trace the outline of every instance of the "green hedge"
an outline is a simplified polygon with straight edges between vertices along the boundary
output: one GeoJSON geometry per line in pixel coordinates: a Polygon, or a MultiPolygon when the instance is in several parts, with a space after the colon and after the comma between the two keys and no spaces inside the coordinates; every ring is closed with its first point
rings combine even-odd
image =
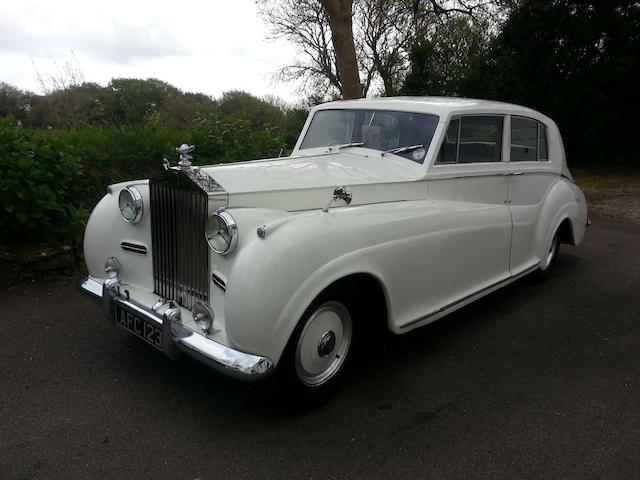
{"type": "Polygon", "coordinates": [[[4,243],[26,243],[41,244],[79,241],[89,212],[104,193],[108,184],[131,179],[147,178],[161,168],[163,156],[176,163],[175,147],[183,143],[196,144],[195,154],[196,164],[209,164],[270,157],[276,156],[284,144],[282,129],[267,125],[252,125],[249,121],[240,119],[226,120],[209,117],[198,119],[187,129],[170,129],[150,121],[144,124],[125,127],[91,127],[60,129],[24,129],[12,118],[0,119],[0,240],[4,243]]]}

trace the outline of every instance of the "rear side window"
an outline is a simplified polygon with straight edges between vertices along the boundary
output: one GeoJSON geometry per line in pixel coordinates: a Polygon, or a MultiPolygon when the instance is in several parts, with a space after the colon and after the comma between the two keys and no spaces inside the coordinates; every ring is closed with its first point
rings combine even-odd
{"type": "Polygon", "coordinates": [[[510,157],[510,162],[533,161],[548,161],[548,152],[546,126],[537,121],[532,119],[520,117],[512,117],[511,122],[511,134],[510,157]]]}
{"type": "Polygon", "coordinates": [[[502,156],[503,116],[471,116],[452,119],[448,128],[436,162],[440,164],[469,163],[501,162],[502,156]]]}

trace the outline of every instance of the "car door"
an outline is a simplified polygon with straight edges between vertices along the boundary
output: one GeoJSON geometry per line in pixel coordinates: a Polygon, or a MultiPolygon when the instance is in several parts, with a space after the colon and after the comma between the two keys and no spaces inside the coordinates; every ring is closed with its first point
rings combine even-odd
{"type": "Polygon", "coordinates": [[[504,161],[506,145],[503,139],[504,117],[497,115],[467,115],[452,118],[438,156],[429,172],[432,179],[429,183],[428,198],[438,202],[442,210],[442,232],[439,255],[439,261],[442,270],[437,280],[443,307],[509,278],[509,255],[511,231],[511,216],[507,205],[508,165],[504,161]]]}
{"type": "Polygon", "coordinates": [[[547,128],[543,123],[531,118],[516,116],[512,116],[507,119],[510,145],[509,152],[508,202],[513,224],[510,261],[510,272],[515,275],[538,264],[539,260],[536,256],[533,243],[542,207],[548,191],[558,178],[558,174],[553,168],[549,158],[547,128]]]}

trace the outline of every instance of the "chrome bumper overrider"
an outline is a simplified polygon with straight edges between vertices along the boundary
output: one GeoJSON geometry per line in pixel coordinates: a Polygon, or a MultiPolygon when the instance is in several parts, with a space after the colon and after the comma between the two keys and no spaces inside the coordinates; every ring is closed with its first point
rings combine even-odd
{"type": "Polygon", "coordinates": [[[274,371],[274,364],[269,358],[241,352],[216,342],[185,327],[178,322],[138,304],[122,292],[116,280],[108,280],[103,284],[88,277],[82,279],[78,284],[79,290],[95,301],[102,304],[105,316],[109,320],[115,323],[114,313],[114,306],[116,302],[139,315],[156,324],[162,328],[162,350],[170,359],[176,359],[181,351],[186,354],[224,374],[246,381],[258,380],[268,376],[274,371]]]}

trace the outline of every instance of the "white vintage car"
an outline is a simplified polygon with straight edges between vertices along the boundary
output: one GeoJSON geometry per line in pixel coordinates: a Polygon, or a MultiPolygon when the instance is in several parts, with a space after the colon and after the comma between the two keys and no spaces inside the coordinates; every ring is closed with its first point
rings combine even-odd
{"type": "Polygon", "coordinates": [[[500,102],[446,98],[383,98],[328,103],[313,108],[290,157],[199,167],[192,166],[187,144],[178,149],[181,159],[176,167],[166,162],[155,178],[111,185],[91,215],[83,242],[89,276],[80,281],[81,290],[101,302],[107,318],[174,358],[184,352],[223,373],[247,381],[262,379],[278,371],[297,392],[310,396],[323,395],[332,390],[344,370],[357,337],[381,324],[397,335],[428,324],[525,275],[547,276],[557,257],[560,243],[580,244],[588,224],[586,198],[571,179],[558,127],[550,118],[530,109],[500,102]]]}

